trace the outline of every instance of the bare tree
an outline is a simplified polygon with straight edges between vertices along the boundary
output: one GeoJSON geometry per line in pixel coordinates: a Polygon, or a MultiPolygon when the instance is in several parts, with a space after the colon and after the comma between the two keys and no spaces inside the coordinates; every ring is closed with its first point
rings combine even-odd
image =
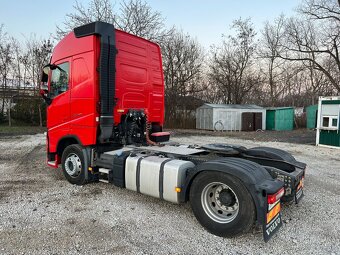
{"type": "MultiPolygon", "coordinates": [[[[340,22],[340,0],[305,0],[304,3],[299,9],[300,12],[316,20],[326,20],[335,21],[336,23],[340,22]]],[[[336,25],[339,26],[339,24],[336,25]]]]}
{"type": "MultiPolygon", "coordinates": [[[[27,50],[28,64],[27,68],[30,75],[31,82],[34,84],[33,90],[37,89],[40,83],[41,71],[44,65],[49,62],[53,47],[53,45],[50,39],[42,39],[38,40],[33,34],[30,39],[27,40],[26,45],[27,50]]],[[[39,123],[42,127],[42,121],[41,104],[38,104],[39,118],[39,123]]],[[[38,93],[35,93],[35,96],[39,97],[38,93]]]]}
{"type": "Polygon", "coordinates": [[[76,0],[74,6],[74,12],[66,14],[65,20],[61,26],[57,26],[56,35],[56,39],[61,39],[76,27],[89,23],[96,21],[101,21],[113,24],[115,23],[115,17],[113,11],[113,6],[110,0],[91,0],[87,7],[83,6],[82,3],[76,0]]]}
{"type": "Polygon", "coordinates": [[[209,75],[211,80],[220,88],[220,97],[223,103],[234,103],[239,104],[245,101],[246,95],[250,92],[252,88],[260,82],[260,77],[256,72],[254,65],[254,55],[256,46],[255,39],[256,33],[250,20],[251,19],[241,20],[243,19],[234,20],[232,28],[236,30],[236,35],[225,37],[222,42],[222,46],[212,48],[212,56],[210,66],[210,71],[209,75]]]}
{"type": "Polygon", "coordinates": [[[11,44],[7,34],[4,30],[4,25],[0,25],[0,68],[2,95],[2,102],[1,113],[2,117],[4,115],[6,100],[6,96],[7,84],[9,77],[11,69],[13,58],[12,53],[13,55],[11,44]]]}
{"type": "Polygon", "coordinates": [[[299,19],[295,18],[291,18],[287,23],[286,32],[285,30],[286,40],[282,46],[286,49],[286,53],[280,55],[281,58],[293,61],[300,61],[309,62],[314,69],[323,73],[327,78],[330,84],[338,92],[340,92],[340,60],[339,56],[340,38],[340,6],[338,1],[332,0],[306,0],[304,5],[300,6],[300,12],[305,16],[299,19]]]}
{"type": "Polygon", "coordinates": [[[184,116],[179,116],[179,110],[184,112],[186,115],[186,109],[191,109],[196,108],[191,104],[195,104],[195,96],[200,92],[204,90],[204,85],[201,80],[203,64],[203,50],[199,43],[188,35],[180,31],[175,30],[170,39],[163,43],[163,62],[165,85],[166,119],[175,121],[182,118],[184,116]]]}
{"type": "Polygon", "coordinates": [[[169,30],[165,29],[164,20],[160,12],[153,10],[147,2],[140,0],[136,0],[122,1],[119,10],[115,15],[114,7],[110,0],[92,0],[86,7],[78,1],[75,2],[74,11],[71,13],[66,14],[65,20],[61,26],[57,26],[56,37],[59,40],[76,27],[95,21],[101,21],[113,24],[118,28],[122,30],[147,39],[161,43],[167,37],[171,34],[172,29],[169,30]]]}
{"type": "Polygon", "coordinates": [[[284,69],[283,67],[285,63],[279,56],[281,54],[282,50],[281,44],[284,37],[284,33],[285,17],[282,15],[275,20],[273,24],[267,21],[264,26],[264,28],[262,31],[262,37],[260,43],[260,47],[258,51],[259,57],[263,59],[261,63],[261,70],[262,70],[269,88],[270,98],[270,106],[277,106],[279,96],[283,93],[284,89],[285,89],[284,82],[282,82],[284,69]]]}
{"type": "Polygon", "coordinates": [[[15,79],[15,84],[17,88],[21,88],[20,87],[22,84],[22,64],[21,60],[22,58],[21,53],[22,55],[23,50],[19,42],[16,38],[12,37],[11,36],[10,40],[12,47],[13,53],[12,70],[13,68],[12,73],[13,79],[15,79]]]}
{"type": "Polygon", "coordinates": [[[305,72],[307,76],[305,80],[306,84],[306,96],[310,99],[310,103],[313,105],[317,103],[318,97],[320,95],[326,95],[330,93],[327,91],[327,87],[329,84],[327,78],[324,74],[324,73],[319,71],[314,68],[313,63],[309,62],[305,62],[307,63],[304,63],[304,72],[305,72]]]}
{"type": "Polygon", "coordinates": [[[169,36],[173,29],[169,30],[165,29],[164,20],[160,12],[152,10],[151,6],[145,2],[141,0],[131,0],[127,1],[121,1],[120,12],[117,18],[116,25],[122,30],[147,39],[153,41],[161,43],[169,36]]]}
{"type": "Polygon", "coordinates": [[[49,39],[37,39],[35,35],[31,35],[31,37],[30,38],[26,40],[26,44],[27,54],[29,59],[29,63],[28,67],[29,69],[31,82],[37,87],[38,86],[40,81],[41,71],[44,65],[49,62],[49,59],[51,55],[53,47],[52,41],[49,39]]]}

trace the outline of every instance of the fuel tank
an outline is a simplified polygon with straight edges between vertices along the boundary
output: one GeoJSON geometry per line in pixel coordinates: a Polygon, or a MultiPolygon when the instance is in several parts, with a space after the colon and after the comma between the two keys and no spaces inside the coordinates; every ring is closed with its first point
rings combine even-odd
{"type": "Polygon", "coordinates": [[[127,189],[139,192],[140,193],[169,201],[175,203],[179,203],[178,195],[184,183],[187,170],[195,166],[192,162],[158,156],[148,156],[141,154],[134,154],[136,155],[131,155],[126,159],[125,168],[125,185],[127,189]]]}

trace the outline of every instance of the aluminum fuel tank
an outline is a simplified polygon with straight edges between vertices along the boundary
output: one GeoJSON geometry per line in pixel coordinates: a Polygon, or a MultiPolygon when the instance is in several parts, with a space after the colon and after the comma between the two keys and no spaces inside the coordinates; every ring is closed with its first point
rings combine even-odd
{"type": "Polygon", "coordinates": [[[125,170],[125,184],[127,189],[139,192],[144,194],[163,199],[170,202],[179,203],[178,198],[178,188],[182,187],[184,183],[187,169],[195,166],[192,162],[183,160],[173,159],[157,156],[147,156],[140,154],[130,156],[126,159],[125,170]]]}

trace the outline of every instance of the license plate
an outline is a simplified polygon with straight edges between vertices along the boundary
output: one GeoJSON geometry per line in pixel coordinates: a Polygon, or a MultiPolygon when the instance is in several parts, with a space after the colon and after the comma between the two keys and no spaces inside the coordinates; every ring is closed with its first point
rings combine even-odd
{"type": "Polygon", "coordinates": [[[268,205],[268,212],[267,212],[265,221],[263,225],[263,231],[264,241],[266,242],[279,230],[282,225],[281,212],[281,204],[279,200],[275,205],[268,205]]]}
{"type": "Polygon", "coordinates": [[[304,178],[303,176],[299,183],[295,193],[295,203],[298,204],[300,200],[301,200],[304,195],[303,191],[304,183],[304,178]]]}

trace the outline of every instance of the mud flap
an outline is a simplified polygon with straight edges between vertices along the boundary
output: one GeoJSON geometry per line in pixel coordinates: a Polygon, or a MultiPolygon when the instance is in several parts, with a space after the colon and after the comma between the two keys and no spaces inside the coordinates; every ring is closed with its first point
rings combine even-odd
{"type": "Polygon", "coordinates": [[[91,165],[91,149],[89,148],[83,148],[82,150],[84,158],[84,173],[85,177],[84,180],[84,184],[87,183],[91,182],[96,181],[98,180],[98,176],[97,176],[93,174],[88,170],[91,165]]]}
{"type": "Polygon", "coordinates": [[[281,204],[280,199],[273,204],[268,204],[266,201],[266,205],[267,211],[266,211],[263,223],[263,232],[264,242],[268,242],[271,237],[282,227],[281,210],[281,204]]]}
{"type": "Polygon", "coordinates": [[[295,193],[294,196],[295,202],[297,205],[302,198],[303,198],[304,194],[303,190],[304,186],[304,178],[303,176],[299,183],[295,193]]]}

